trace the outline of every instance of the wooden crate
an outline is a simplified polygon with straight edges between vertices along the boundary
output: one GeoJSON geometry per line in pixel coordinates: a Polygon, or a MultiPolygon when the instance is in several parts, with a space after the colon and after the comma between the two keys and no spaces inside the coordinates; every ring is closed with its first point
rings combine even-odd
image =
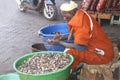
{"type": "Polygon", "coordinates": [[[108,13],[98,13],[98,18],[103,19],[110,19],[112,14],[108,13]]]}
{"type": "Polygon", "coordinates": [[[97,17],[98,19],[99,24],[101,24],[101,19],[109,19],[109,21],[112,15],[111,13],[98,13],[97,17]]]}

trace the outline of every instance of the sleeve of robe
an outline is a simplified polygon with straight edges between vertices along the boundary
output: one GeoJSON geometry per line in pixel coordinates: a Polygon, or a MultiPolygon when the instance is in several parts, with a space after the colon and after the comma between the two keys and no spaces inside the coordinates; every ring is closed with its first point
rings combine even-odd
{"type": "Polygon", "coordinates": [[[91,32],[90,27],[90,21],[87,15],[80,10],[76,12],[78,13],[74,14],[76,15],[74,16],[73,17],[69,23],[68,22],[69,27],[68,27],[71,33],[75,36],[74,37],[74,43],[81,45],[83,45],[87,46],[88,45],[91,32]],[[73,27],[73,31],[71,32],[71,30],[73,27]]]}

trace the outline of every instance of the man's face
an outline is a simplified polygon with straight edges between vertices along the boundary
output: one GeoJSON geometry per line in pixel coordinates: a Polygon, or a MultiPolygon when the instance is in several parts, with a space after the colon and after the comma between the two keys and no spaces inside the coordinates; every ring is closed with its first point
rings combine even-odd
{"type": "Polygon", "coordinates": [[[61,13],[65,21],[68,22],[72,19],[73,15],[72,16],[71,12],[61,11],[61,13]]]}

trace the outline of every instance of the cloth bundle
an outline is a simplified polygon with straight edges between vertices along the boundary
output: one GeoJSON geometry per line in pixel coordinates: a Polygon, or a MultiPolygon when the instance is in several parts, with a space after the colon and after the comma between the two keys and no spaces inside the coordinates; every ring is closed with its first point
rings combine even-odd
{"type": "Polygon", "coordinates": [[[84,0],[80,3],[80,7],[85,10],[91,12],[95,12],[96,11],[101,12],[105,12],[116,11],[120,11],[120,0],[84,0]]]}
{"type": "Polygon", "coordinates": [[[112,11],[120,11],[120,0],[108,0],[107,4],[106,5],[106,11],[105,9],[106,12],[109,11],[107,12],[112,11]]]}

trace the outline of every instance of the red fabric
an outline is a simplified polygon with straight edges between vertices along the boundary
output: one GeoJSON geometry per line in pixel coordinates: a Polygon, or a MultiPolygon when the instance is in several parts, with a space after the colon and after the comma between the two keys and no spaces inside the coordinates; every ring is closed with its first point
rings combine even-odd
{"type": "Polygon", "coordinates": [[[108,0],[106,4],[105,12],[106,10],[106,12],[115,11],[120,11],[120,0],[108,0]]]}
{"type": "Polygon", "coordinates": [[[110,10],[111,6],[112,6],[113,0],[108,0],[105,7],[106,7],[106,10],[110,10]]]}
{"type": "Polygon", "coordinates": [[[112,6],[113,8],[117,6],[117,3],[119,3],[119,0],[114,0],[112,4],[112,6]]]}
{"type": "Polygon", "coordinates": [[[96,7],[99,1],[100,0],[93,0],[92,4],[91,2],[90,10],[96,11],[96,7]]]}
{"type": "Polygon", "coordinates": [[[111,10],[115,10],[113,11],[118,10],[120,11],[120,0],[114,0],[111,7],[111,10]]]}
{"type": "Polygon", "coordinates": [[[93,27],[93,31],[91,31],[90,26],[90,22],[88,16],[81,10],[80,9],[70,21],[68,24],[69,25],[68,27],[71,33],[75,36],[74,37],[74,43],[82,45],[86,45],[88,48],[88,50],[81,52],[74,49],[72,49],[68,50],[68,53],[72,54],[74,57],[75,58],[74,62],[72,66],[72,68],[74,68],[81,62],[85,62],[89,64],[103,64],[107,63],[112,59],[113,55],[113,47],[111,42],[103,31],[101,27],[93,17],[91,17],[94,25],[93,27]],[[97,48],[101,49],[105,51],[105,55],[101,55],[94,52],[94,49],[97,48]],[[92,37],[90,37],[90,35],[92,32],[92,37]],[[73,31],[71,32],[71,28],[73,31]]]}
{"type": "Polygon", "coordinates": [[[85,10],[88,10],[90,8],[92,1],[93,0],[83,0],[80,5],[81,8],[85,10]]]}
{"type": "Polygon", "coordinates": [[[99,0],[99,1],[96,8],[97,11],[102,12],[105,10],[105,7],[107,0],[99,0]]]}
{"type": "Polygon", "coordinates": [[[114,0],[108,0],[106,6],[107,8],[111,8],[113,1],[114,0]]]}

